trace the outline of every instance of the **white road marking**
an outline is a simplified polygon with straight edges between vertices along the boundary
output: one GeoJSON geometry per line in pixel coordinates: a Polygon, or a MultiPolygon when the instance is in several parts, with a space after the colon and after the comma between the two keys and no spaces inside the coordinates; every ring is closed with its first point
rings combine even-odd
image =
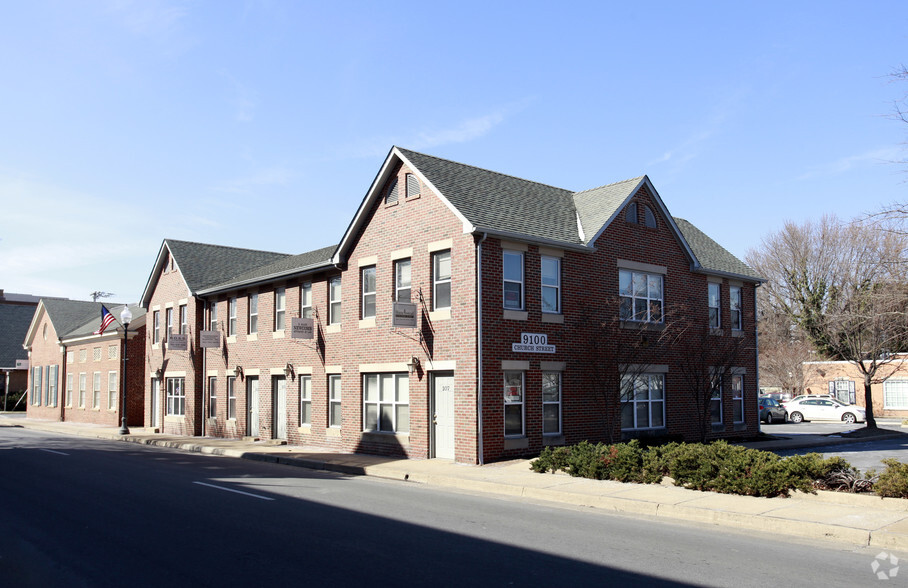
{"type": "Polygon", "coordinates": [[[231,488],[219,486],[197,481],[194,482],[194,484],[205,486],[239,494],[256,498],[264,500],[272,501],[275,499],[268,497],[259,495],[237,490],[231,488]]]}
{"type": "Polygon", "coordinates": [[[42,451],[57,454],[67,456],[70,454],[62,452],[48,449],[39,449],[42,451]]]}

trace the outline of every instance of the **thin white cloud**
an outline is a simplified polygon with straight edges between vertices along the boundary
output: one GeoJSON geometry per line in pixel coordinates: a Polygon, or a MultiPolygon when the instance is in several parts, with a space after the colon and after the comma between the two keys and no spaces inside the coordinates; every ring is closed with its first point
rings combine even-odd
{"type": "Polygon", "coordinates": [[[237,122],[249,122],[253,120],[256,107],[257,92],[252,89],[235,78],[231,73],[223,69],[218,73],[228,81],[231,87],[231,94],[229,101],[235,108],[234,117],[237,122]]]}
{"type": "Polygon", "coordinates": [[[806,180],[821,176],[834,176],[843,174],[853,170],[882,163],[891,163],[904,157],[904,151],[897,147],[886,147],[858,154],[843,157],[833,161],[810,167],[807,171],[796,178],[798,180],[806,180]]]}

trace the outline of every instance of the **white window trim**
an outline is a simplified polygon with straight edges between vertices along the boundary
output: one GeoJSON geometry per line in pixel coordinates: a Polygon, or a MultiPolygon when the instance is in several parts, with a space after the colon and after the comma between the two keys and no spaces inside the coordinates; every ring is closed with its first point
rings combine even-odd
{"type": "Polygon", "coordinates": [[[511,249],[504,249],[502,252],[502,279],[503,283],[502,300],[503,308],[508,310],[521,311],[525,310],[525,255],[522,251],[518,251],[511,249]],[[505,275],[505,259],[514,257],[519,258],[519,268],[520,274],[519,279],[508,279],[505,275]],[[506,287],[509,284],[515,284],[519,287],[518,294],[518,306],[509,306],[507,302],[506,287]]]}
{"type": "Polygon", "coordinates": [[[118,373],[115,371],[108,371],[108,405],[107,410],[116,410],[118,403],[117,393],[118,391],[118,373]]]}
{"type": "Polygon", "coordinates": [[[709,281],[707,291],[708,307],[709,311],[715,311],[716,320],[714,325],[711,316],[708,317],[709,323],[709,327],[713,329],[718,329],[722,327],[721,314],[721,284],[709,281]],[[715,291],[715,299],[713,302],[713,291],[715,291]]]}
{"type": "Polygon", "coordinates": [[[342,382],[341,375],[335,374],[328,374],[328,406],[329,428],[333,428],[338,429],[342,427],[343,416],[342,415],[343,405],[342,382]],[[340,422],[336,423],[332,421],[334,412],[333,408],[335,405],[340,407],[340,422]],[[336,392],[336,398],[332,395],[336,392]]]}
{"type": "Polygon", "coordinates": [[[883,410],[908,410],[908,379],[888,379],[883,382],[883,410]],[[896,404],[890,400],[890,395],[895,396],[896,394],[900,395],[904,394],[904,404],[896,404]],[[904,387],[904,392],[896,388],[904,387]]]}
{"type": "Polygon", "coordinates": [[[562,402],[563,398],[562,383],[562,371],[543,371],[543,382],[547,373],[557,377],[558,401],[546,401],[542,395],[543,412],[542,419],[543,436],[558,436],[563,434],[563,421],[562,402]],[[544,430],[545,426],[545,405],[557,405],[558,411],[558,430],[554,432],[547,432],[544,430]]]}
{"type": "MultiPolygon", "coordinates": [[[[667,393],[665,386],[665,378],[663,373],[658,373],[649,372],[624,377],[633,383],[637,378],[646,377],[648,390],[647,398],[639,401],[636,399],[636,395],[631,388],[631,398],[627,400],[620,398],[621,411],[625,404],[630,404],[634,423],[632,427],[624,427],[622,422],[622,430],[630,431],[661,430],[666,428],[666,415],[667,393]],[[646,403],[648,406],[648,417],[650,422],[650,426],[642,427],[637,425],[637,417],[636,404],[646,403]],[[661,378],[662,384],[662,399],[655,399],[651,398],[651,379],[655,377],[661,378]],[[652,426],[653,416],[653,405],[657,403],[661,404],[662,425],[658,426],[652,426]]],[[[623,398],[627,393],[628,392],[624,389],[626,385],[623,381],[621,394],[623,398]]]]}
{"type": "Polygon", "coordinates": [[[619,268],[619,300],[628,299],[631,301],[631,315],[628,317],[620,317],[620,301],[619,304],[619,314],[620,320],[628,322],[663,324],[665,319],[665,277],[663,274],[625,268],[619,268]],[[660,292],[661,290],[661,298],[649,298],[647,286],[647,296],[638,296],[634,295],[633,288],[634,278],[639,275],[646,276],[648,285],[650,278],[658,278],[661,283],[660,292]],[[631,290],[630,295],[622,294],[620,289],[621,273],[628,273],[630,276],[631,290]],[[641,319],[636,318],[636,301],[643,300],[647,301],[646,308],[646,319],[641,319]],[[652,320],[651,315],[651,303],[658,300],[661,310],[659,320],[652,320]]]}
{"type": "Polygon", "coordinates": [[[247,300],[247,334],[252,335],[258,333],[258,293],[253,293],[248,295],[247,300]]]}
{"type": "Polygon", "coordinates": [[[409,409],[409,376],[407,372],[400,373],[370,373],[362,374],[363,392],[363,432],[387,434],[409,434],[409,425],[406,431],[399,430],[398,415],[398,408],[405,406],[409,409]],[[391,406],[392,426],[391,430],[381,430],[381,412],[382,406],[391,406]],[[383,383],[389,375],[391,379],[393,388],[392,400],[381,400],[383,383]],[[367,428],[366,423],[368,406],[375,406],[377,428],[367,428]],[[377,399],[373,400],[367,400],[366,392],[369,378],[375,378],[377,399]],[[398,401],[401,380],[406,380],[408,392],[406,402],[398,401]]]}
{"type": "Polygon", "coordinates": [[[283,331],[286,326],[286,288],[280,287],[275,289],[274,294],[274,306],[273,329],[275,331],[283,331]]]}
{"type": "Polygon", "coordinates": [[[340,276],[335,276],[328,279],[329,309],[329,325],[340,325],[342,321],[342,293],[342,281],[340,276]],[[337,284],[336,292],[332,285],[337,284]],[[335,312],[335,306],[337,310],[335,312]]]}
{"type": "Polygon", "coordinates": [[[743,330],[743,292],[741,286],[730,286],[729,291],[729,298],[731,326],[733,330],[743,330]],[[737,297],[737,308],[735,307],[736,299],[737,297]],[[735,318],[735,313],[737,313],[737,321],[735,318]]]}
{"type": "Polygon", "coordinates": [[[453,257],[450,249],[432,252],[432,279],[433,285],[432,310],[435,311],[450,309],[453,302],[453,286],[452,282],[453,266],[453,257]],[[444,279],[440,279],[438,275],[438,259],[447,253],[450,267],[450,273],[448,277],[444,279]],[[438,305],[438,287],[443,284],[448,284],[449,290],[449,302],[447,306],[442,306],[438,305]]]}
{"type": "Polygon", "coordinates": [[[361,319],[375,319],[377,311],[377,274],[376,265],[360,268],[361,294],[361,319]],[[372,275],[373,290],[366,290],[368,284],[367,275],[370,271],[372,275]],[[367,304],[371,300],[372,308],[371,314],[367,314],[367,304]]]}
{"type": "Polygon", "coordinates": [[[540,259],[540,275],[541,295],[540,304],[542,308],[542,312],[546,314],[562,314],[561,293],[562,258],[548,255],[543,255],[540,259]],[[557,268],[556,285],[545,285],[542,270],[543,263],[547,260],[555,262],[557,268]],[[555,290],[556,296],[556,310],[547,310],[542,306],[542,302],[545,298],[544,294],[547,288],[555,290]]]}
{"type": "Polygon", "coordinates": [[[305,282],[300,287],[300,317],[306,318],[310,318],[313,316],[312,305],[312,282],[305,282]]]}
{"type": "Polygon", "coordinates": [[[504,407],[519,405],[521,414],[521,433],[507,433],[507,416],[503,410],[503,432],[505,438],[521,438],[526,436],[526,398],[525,371],[520,371],[508,370],[503,373],[503,378],[502,382],[503,388],[503,399],[504,407]],[[520,401],[509,401],[507,391],[508,386],[507,381],[508,374],[519,374],[521,379],[520,401]]]}
{"type": "Polygon", "coordinates": [[[397,302],[410,302],[412,299],[412,263],[410,258],[403,259],[394,260],[394,276],[395,282],[394,286],[395,290],[394,295],[394,300],[397,302]],[[410,268],[410,281],[404,289],[401,285],[401,268],[405,265],[410,268]],[[406,290],[408,295],[406,300],[401,300],[401,290],[406,290]]]}
{"type": "Polygon", "coordinates": [[[227,336],[235,336],[237,333],[237,316],[238,300],[236,296],[228,298],[228,329],[227,336]]]}
{"type": "Polygon", "coordinates": [[[733,424],[741,424],[745,422],[746,418],[744,402],[744,387],[745,385],[744,376],[740,374],[731,374],[732,382],[732,393],[733,413],[735,404],[740,406],[741,419],[736,421],[733,414],[733,424]],[[737,390],[735,384],[736,379],[740,379],[740,386],[737,390]]]}
{"type": "Polygon", "coordinates": [[[300,421],[299,426],[311,426],[312,396],[311,379],[311,375],[298,375],[299,382],[300,404],[300,421]],[[304,406],[308,406],[309,421],[304,421],[303,416],[307,411],[304,410],[304,406]]]}

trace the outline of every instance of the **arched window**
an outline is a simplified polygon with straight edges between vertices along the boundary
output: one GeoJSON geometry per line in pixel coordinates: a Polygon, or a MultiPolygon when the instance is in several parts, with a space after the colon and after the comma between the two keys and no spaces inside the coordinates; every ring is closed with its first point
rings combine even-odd
{"type": "Polygon", "coordinates": [[[655,228],[657,227],[655,215],[650,207],[644,204],[644,214],[645,226],[651,228],[655,228]]]}
{"type": "Polygon", "coordinates": [[[420,184],[418,178],[413,174],[406,174],[406,198],[412,198],[420,196],[420,184]]]}
{"type": "Polygon", "coordinates": [[[625,216],[625,220],[629,223],[638,224],[637,202],[632,202],[627,205],[625,216]]]}

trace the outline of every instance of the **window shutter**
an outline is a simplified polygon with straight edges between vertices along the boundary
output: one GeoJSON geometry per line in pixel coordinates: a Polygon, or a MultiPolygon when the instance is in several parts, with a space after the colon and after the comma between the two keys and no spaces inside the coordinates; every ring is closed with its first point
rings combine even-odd
{"type": "Polygon", "coordinates": [[[398,202],[398,182],[396,178],[389,184],[388,191],[385,198],[385,204],[390,204],[398,202]]]}
{"type": "Polygon", "coordinates": [[[414,174],[407,174],[406,179],[407,187],[406,185],[407,194],[407,198],[419,196],[420,192],[420,185],[418,180],[414,174]]]}
{"type": "Polygon", "coordinates": [[[835,387],[835,382],[833,381],[829,381],[828,383],[828,387],[830,396],[835,397],[836,392],[835,387]]]}
{"type": "Polygon", "coordinates": [[[851,404],[856,404],[856,398],[855,381],[849,381],[849,400],[851,404]]]}

